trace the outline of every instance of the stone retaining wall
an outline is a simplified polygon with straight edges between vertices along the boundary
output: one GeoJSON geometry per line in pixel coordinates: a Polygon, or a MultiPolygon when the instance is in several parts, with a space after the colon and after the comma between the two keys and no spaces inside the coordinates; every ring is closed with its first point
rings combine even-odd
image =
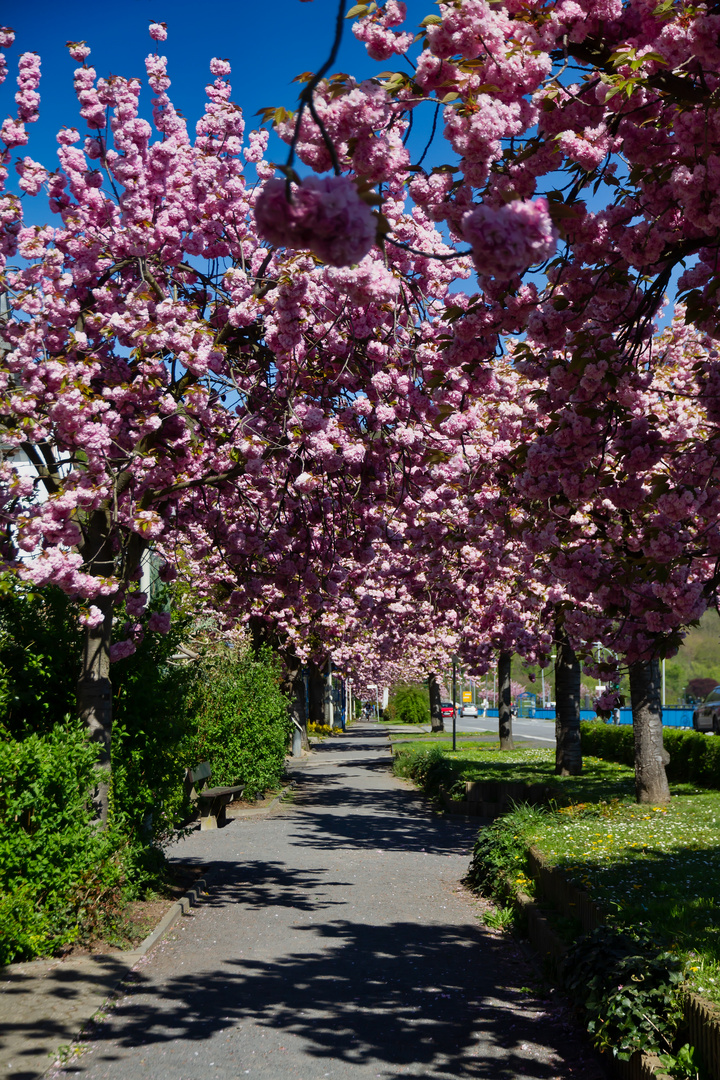
{"type": "Polygon", "coordinates": [[[507,782],[492,782],[468,781],[465,785],[465,800],[453,800],[441,785],[439,791],[444,807],[451,813],[494,819],[511,810],[515,804],[526,803],[533,805],[548,804],[554,792],[548,785],[507,782]]]}

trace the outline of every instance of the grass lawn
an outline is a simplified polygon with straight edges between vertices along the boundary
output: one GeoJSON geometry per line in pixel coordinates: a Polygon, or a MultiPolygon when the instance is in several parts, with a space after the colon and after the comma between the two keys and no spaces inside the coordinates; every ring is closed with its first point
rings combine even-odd
{"type": "Polygon", "coordinates": [[[592,895],[613,922],[644,926],[667,937],[687,962],[691,987],[720,1005],[720,791],[679,784],[671,785],[672,797],[669,807],[653,808],[637,805],[634,800],[634,777],[631,768],[594,758],[585,758],[583,776],[561,778],[554,775],[554,749],[516,747],[513,751],[501,752],[497,744],[461,743],[454,755],[448,743],[426,742],[400,749],[394,766],[401,775],[415,775],[429,791],[441,781],[450,790],[463,791],[465,780],[548,782],[557,789],[557,809],[530,816],[524,838],[592,895]],[[428,757],[437,763],[428,768],[428,757]],[[420,764],[414,771],[412,758],[420,764]]]}
{"type": "Polygon", "coordinates": [[[404,724],[399,721],[385,720],[382,719],[376,722],[382,726],[402,728],[403,730],[407,729],[411,733],[423,733],[430,736],[430,732],[426,729],[429,727],[429,721],[426,725],[420,724],[404,724]]]}

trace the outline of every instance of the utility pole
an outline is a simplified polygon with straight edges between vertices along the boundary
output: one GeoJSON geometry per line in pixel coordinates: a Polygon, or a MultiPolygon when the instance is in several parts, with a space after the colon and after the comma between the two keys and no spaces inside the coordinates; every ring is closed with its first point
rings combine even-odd
{"type": "Polygon", "coordinates": [[[457,712],[456,703],[456,668],[457,658],[453,655],[452,662],[452,690],[453,712],[452,721],[453,751],[456,751],[456,716],[457,712]]]}
{"type": "Polygon", "coordinates": [[[666,661],[663,657],[662,664],[662,700],[661,702],[663,710],[666,705],[666,661]]]}
{"type": "Polygon", "coordinates": [[[328,657],[325,690],[325,699],[324,703],[325,709],[325,722],[330,728],[334,728],[334,710],[333,693],[332,670],[332,662],[331,657],[328,657]]]}

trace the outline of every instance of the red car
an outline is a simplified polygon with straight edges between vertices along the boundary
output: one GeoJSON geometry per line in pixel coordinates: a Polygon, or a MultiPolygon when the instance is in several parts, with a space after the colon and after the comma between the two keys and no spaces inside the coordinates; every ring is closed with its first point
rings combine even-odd
{"type": "Polygon", "coordinates": [[[446,718],[452,719],[454,712],[454,705],[450,702],[441,702],[441,714],[444,720],[446,718]]]}

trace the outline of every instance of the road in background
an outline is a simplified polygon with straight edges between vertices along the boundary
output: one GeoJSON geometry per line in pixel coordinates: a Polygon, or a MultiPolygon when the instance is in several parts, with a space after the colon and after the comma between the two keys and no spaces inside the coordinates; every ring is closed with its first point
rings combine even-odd
{"type": "MultiPolygon", "coordinates": [[[[512,725],[513,733],[517,736],[535,739],[543,743],[555,745],[555,721],[544,719],[522,719],[513,717],[512,725]]],[[[498,717],[478,717],[460,717],[456,722],[458,735],[465,733],[475,733],[485,731],[498,732],[498,717]]],[[[452,719],[444,719],[444,731],[452,733],[452,719]]]]}

